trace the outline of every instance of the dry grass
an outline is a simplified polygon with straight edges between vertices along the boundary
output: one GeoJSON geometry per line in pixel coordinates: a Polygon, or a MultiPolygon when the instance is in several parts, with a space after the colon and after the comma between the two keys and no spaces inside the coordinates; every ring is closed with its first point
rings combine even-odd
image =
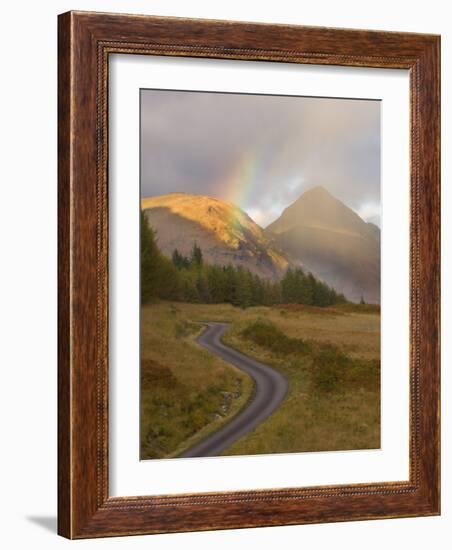
{"type": "Polygon", "coordinates": [[[241,439],[225,451],[224,455],[377,448],[380,444],[380,312],[356,308],[352,311],[319,311],[315,308],[257,307],[244,310],[228,305],[162,303],[142,307],[142,458],[175,456],[216,429],[244,406],[252,390],[252,383],[248,376],[198,346],[194,341],[202,321],[216,321],[231,322],[231,327],[225,336],[225,343],[281,370],[289,379],[290,387],[288,396],[279,409],[251,433],[241,439]],[[256,322],[263,323],[269,331],[264,338],[255,337],[256,322]],[[238,396],[229,399],[227,411],[221,410],[225,403],[224,392],[238,396]]]}
{"type": "Polygon", "coordinates": [[[360,315],[352,315],[332,320],[322,315],[317,316],[311,312],[308,320],[303,312],[295,318],[279,317],[272,311],[264,320],[244,321],[232,326],[225,337],[226,343],[282,371],[290,381],[288,397],[274,413],[252,433],[233,444],[224,454],[249,454],[380,448],[380,371],[379,348],[379,321],[360,315]],[[262,325],[268,325],[263,332],[262,325]]]}
{"type": "Polygon", "coordinates": [[[198,438],[214,431],[240,410],[247,401],[252,391],[253,383],[248,376],[195,344],[194,338],[202,329],[202,325],[191,321],[186,312],[177,305],[163,302],[142,307],[141,352],[141,459],[160,458],[173,456],[183,451],[187,446],[196,442],[198,438]]]}

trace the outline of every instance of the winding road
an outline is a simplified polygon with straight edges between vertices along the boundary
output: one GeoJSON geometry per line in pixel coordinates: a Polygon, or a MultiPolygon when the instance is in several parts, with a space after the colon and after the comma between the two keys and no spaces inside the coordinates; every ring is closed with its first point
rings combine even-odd
{"type": "Polygon", "coordinates": [[[268,366],[253,359],[223,344],[221,339],[229,324],[210,322],[206,323],[207,329],[196,339],[199,344],[224,360],[250,375],[256,384],[253,396],[248,404],[240,412],[221,428],[180,455],[180,457],[198,457],[217,456],[238,439],[251,431],[273,413],[285,398],[288,388],[288,381],[282,374],[268,366]]]}

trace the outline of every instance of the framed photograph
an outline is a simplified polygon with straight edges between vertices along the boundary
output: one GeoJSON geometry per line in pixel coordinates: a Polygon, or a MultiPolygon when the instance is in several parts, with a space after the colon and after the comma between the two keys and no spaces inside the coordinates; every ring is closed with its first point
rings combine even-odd
{"type": "Polygon", "coordinates": [[[439,378],[440,249],[439,36],[427,35],[68,11],[59,17],[58,199],[59,211],[59,415],[58,530],[67,539],[432,515],[440,514],[439,378]]]}

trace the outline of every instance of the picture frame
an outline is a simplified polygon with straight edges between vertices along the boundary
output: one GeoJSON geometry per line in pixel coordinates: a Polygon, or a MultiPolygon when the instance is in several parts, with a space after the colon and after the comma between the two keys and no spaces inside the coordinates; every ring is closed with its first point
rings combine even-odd
{"type": "Polygon", "coordinates": [[[435,35],[280,25],[83,12],[69,12],[59,16],[58,61],[58,533],[70,539],[128,535],[437,515],[440,511],[440,341],[440,37],[435,35]],[[109,493],[109,381],[108,252],[109,243],[108,176],[108,110],[109,56],[113,54],[151,55],[409,70],[410,88],[410,406],[409,481],[202,493],[110,497],[109,493]]]}

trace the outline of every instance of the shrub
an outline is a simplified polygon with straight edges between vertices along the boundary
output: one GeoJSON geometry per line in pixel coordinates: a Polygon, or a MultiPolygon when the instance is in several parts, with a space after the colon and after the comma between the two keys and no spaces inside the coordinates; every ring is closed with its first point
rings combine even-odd
{"type": "Polygon", "coordinates": [[[352,361],[344,354],[339,350],[333,346],[325,346],[315,353],[313,360],[313,385],[318,390],[326,392],[331,392],[337,389],[338,385],[344,381],[344,371],[346,367],[349,367],[352,361]]]}
{"type": "Polygon", "coordinates": [[[277,354],[288,354],[297,353],[306,354],[311,351],[311,344],[301,339],[289,337],[272,323],[262,319],[257,319],[241,332],[241,336],[255,343],[264,348],[268,349],[277,354]]]}

